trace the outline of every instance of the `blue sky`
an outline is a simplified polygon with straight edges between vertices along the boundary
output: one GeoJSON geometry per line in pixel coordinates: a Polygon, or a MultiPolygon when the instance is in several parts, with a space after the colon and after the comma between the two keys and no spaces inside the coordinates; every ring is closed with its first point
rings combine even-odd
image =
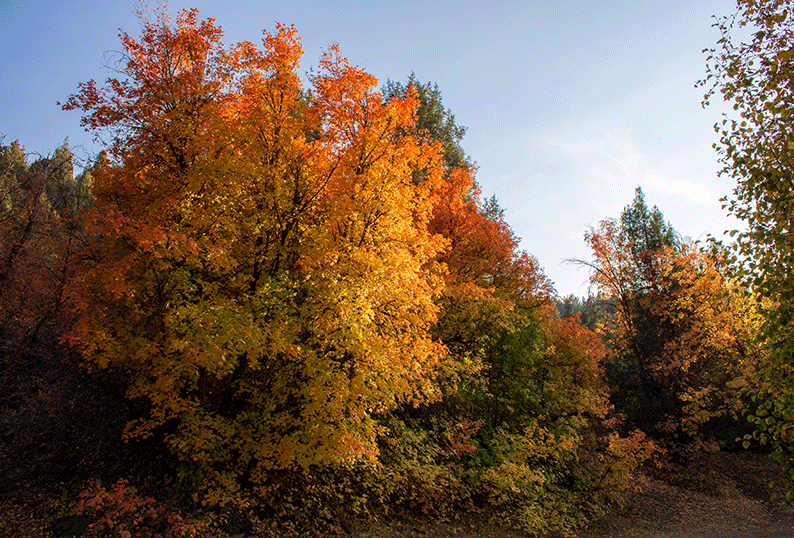
{"type": "MultiPolygon", "coordinates": [[[[262,29],[274,30],[276,21],[297,26],[305,49],[302,72],[316,66],[323,49],[338,41],[345,56],[384,82],[388,79],[405,81],[412,71],[420,81],[439,83],[445,105],[468,131],[462,145],[479,167],[477,176],[485,197],[495,193],[524,249],[536,257],[561,294],[586,295],[588,271],[562,262],[568,258],[590,258],[582,235],[604,217],[616,216],[630,203],[636,186],[642,186],[649,204],[658,206],[679,233],[697,240],[738,226],[720,207],[719,198],[732,192],[731,180],[717,177],[718,163],[712,145],[717,139],[712,127],[725,109],[720,103],[703,111],[700,102],[703,91],[693,86],[705,73],[706,55],[700,52],[720,38],[711,17],[735,12],[734,2],[582,2],[322,1],[168,2],[172,15],[184,7],[199,7],[201,18],[215,17],[229,43],[245,39],[258,42],[262,29]]],[[[103,52],[119,49],[118,28],[137,36],[136,1],[73,0],[68,2],[0,0],[0,134],[7,144],[18,138],[28,152],[45,154],[54,151],[67,137],[78,155],[90,155],[99,149],[79,126],[79,112],[62,112],[55,102],[65,100],[83,80],[104,81],[103,52]]]]}

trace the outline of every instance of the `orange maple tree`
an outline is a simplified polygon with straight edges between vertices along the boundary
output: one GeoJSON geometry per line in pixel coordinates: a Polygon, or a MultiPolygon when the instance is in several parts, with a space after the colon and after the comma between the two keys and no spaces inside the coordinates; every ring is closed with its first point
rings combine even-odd
{"type": "Polygon", "coordinates": [[[199,23],[196,10],[182,12],[173,26],[164,14],[144,25],[140,41],[122,33],[124,52],[119,75],[100,88],[93,82],[85,83],[63,108],[83,110],[86,129],[110,138],[110,160],[95,176],[97,201],[90,230],[96,235],[92,268],[71,284],[79,318],[69,339],[92,367],[120,369],[129,373],[128,397],[148,402],[148,412],[127,428],[128,436],[161,435],[180,458],[186,473],[215,500],[238,490],[241,476],[262,487],[268,471],[376,458],[377,415],[401,402],[420,402],[434,397],[433,366],[445,350],[429,336],[438,311],[433,299],[442,290],[441,270],[434,260],[446,241],[428,228],[441,176],[440,148],[400,134],[414,121],[415,94],[383,103],[371,75],[350,65],[333,46],[311,78],[313,91],[304,90],[297,71],[302,50],[295,28],[280,26],[275,34],[265,32],[262,49],[246,41],[226,47],[212,18],[199,23]],[[411,173],[418,166],[428,171],[425,182],[414,184],[411,173]]]}

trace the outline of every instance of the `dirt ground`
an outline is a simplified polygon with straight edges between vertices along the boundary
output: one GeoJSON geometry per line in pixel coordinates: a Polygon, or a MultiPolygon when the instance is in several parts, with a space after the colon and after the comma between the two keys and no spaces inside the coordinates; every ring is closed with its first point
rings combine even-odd
{"type": "Polygon", "coordinates": [[[703,484],[704,493],[673,484],[651,479],[641,493],[634,495],[624,507],[596,524],[579,538],[790,538],[794,537],[794,511],[782,507],[770,498],[776,493],[766,485],[767,479],[774,479],[780,475],[779,466],[765,455],[749,453],[717,454],[704,463],[711,477],[709,483],[703,484]]]}

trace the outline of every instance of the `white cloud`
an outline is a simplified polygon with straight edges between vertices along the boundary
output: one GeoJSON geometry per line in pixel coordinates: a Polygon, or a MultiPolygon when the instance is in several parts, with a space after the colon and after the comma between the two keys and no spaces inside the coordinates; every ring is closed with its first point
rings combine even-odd
{"type": "Polygon", "coordinates": [[[522,247],[536,256],[561,293],[586,293],[587,273],[560,262],[570,258],[590,258],[590,253],[582,238],[586,229],[607,217],[617,217],[633,198],[635,186],[642,186],[649,206],[657,205],[675,228],[684,236],[698,239],[709,233],[717,235],[737,225],[721,208],[720,198],[732,190],[730,179],[717,177],[717,157],[711,145],[716,139],[711,126],[719,116],[719,109],[703,110],[700,106],[700,90],[694,88],[696,59],[701,62],[699,54],[691,51],[659,67],[638,87],[618,98],[525,135],[517,142],[497,148],[488,147],[489,161],[483,163],[479,176],[486,196],[494,191],[507,212],[508,221],[522,239],[522,247]]]}

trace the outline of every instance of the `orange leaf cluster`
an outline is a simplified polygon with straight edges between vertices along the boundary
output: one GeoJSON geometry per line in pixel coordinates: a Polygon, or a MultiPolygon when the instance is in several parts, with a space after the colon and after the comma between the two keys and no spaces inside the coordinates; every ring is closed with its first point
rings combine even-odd
{"type": "Polygon", "coordinates": [[[372,76],[350,65],[333,46],[311,78],[313,91],[305,91],[297,72],[302,49],[295,29],[279,26],[276,35],[265,32],[262,49],[246,41],[226,48],[212,19],[198,23],[196,11],[187,11],[171,26],[165,21],[145,24],[140,41],[123,34],[122,77],[109,80],[101,90],[91,81],[67,101],[65,109],[83,109],[86,128],[110,136],[110,162],[96,174],[96,203],[91,229],[97,238],[95,264],[71,285],[79,317],[70,338],[90,364],[127,370],[131,379],[127,396],[149,400],[149,414],[127,428],[130,436],[162,432],[174,450],[204,475],[208,489],[234,490],[237,476],[259,477],[270,469],[375,458],[377,426],[374,417],[402,401],[418,403],[435,397],[433,367],[445,349],[428,334],[438,312],[434,300],[443,287],[442,270],[436,259],[447,242],[427,226],[438,200],[442,174],[440,147],[403,135],[414,120],[416,95],[383,102],[372,76]],[[415,185],[411,174],[418,166],[428,171],[425,181],[415,185]]]}

